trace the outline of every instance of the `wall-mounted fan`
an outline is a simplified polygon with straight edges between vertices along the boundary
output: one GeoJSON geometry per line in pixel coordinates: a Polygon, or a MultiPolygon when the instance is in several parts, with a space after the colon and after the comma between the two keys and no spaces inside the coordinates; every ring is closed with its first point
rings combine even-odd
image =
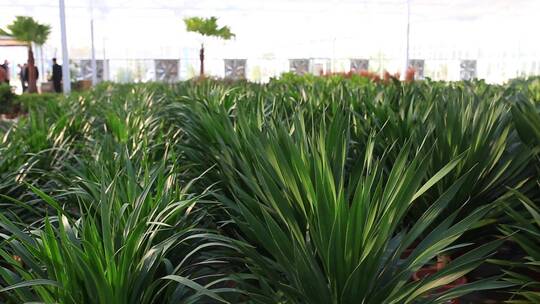
{"type": "Polygon", "coordinates": [[[475,60],[461,60],[460,65],[460,79],[463,80],[471,80],[477,78],[477,61],[475,60]]]}
{"type": "Polygon", "coordinates": [[[158,60],[154,60],[155,71],[155,75],[156,81],[169,82],[173,82],[178,81],[179,61],[177,60],[163,59],[158,60]]]}
{"type": "Polygon", "coordinates": [[[351,59],[350,62],[350,71],[356,73],[360,72],[361,71],[367,71],[369,68],[369,60],[367,59],[351,59]]]}
{"type": "Polygon", "coordinates": [[[224,62],[225,73],[225,77],[231,79],[245,79],[246,77],[246,64],[247,60],[245,59],[225,59],[224,62]]]}
{"type": "Polygon", "coordinates": [[[290,59],[289,61],[290,67],[290,71],[298,75],[303,75],[307,73],[309,73],[309,59],[290,59]]]}

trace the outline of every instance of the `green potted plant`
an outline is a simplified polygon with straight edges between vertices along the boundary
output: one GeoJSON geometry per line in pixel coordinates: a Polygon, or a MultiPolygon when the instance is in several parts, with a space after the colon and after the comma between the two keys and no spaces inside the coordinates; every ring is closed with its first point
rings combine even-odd
{"type": "Polygon", "coordinates": [[[16,96],[12,91],[12,88],[7,84],[1,83],[0,86],[0,114],[4,114],[7,116],[13,115],[16,109],[14,109],[15,105],[14,103],[16,96]]]}
{"type": "Polygon", "coordinates": [[[37,93],[37,76],[35,66],[35,61],[31,43],[38,45],[43,45],[47,40],[51,31],[50,25],[42,24],[38,22],[31,17],[23,16],[17,16],[15,20],[11,24],[7,26],[7,30],[0,29],[0,34],[10,36],[16,39],[27,43],[28,47],[28,91],[31,93],[37,93]]]}
{"type": "MultiPolygon", "coordinates": [[[[188,32],[194,32],[204,36],[222,38],[220,39],[228,40],[235,36],[235,34],[231,32],[230,28],[227,26],[218,27],[216,17],[205,18],[197,17],[190,17],[184,19],[185,26],[188,32]]],[[[201,43],[200,56],[200,76],[203,77],[204,75],[204,43],[201,43]]]]}

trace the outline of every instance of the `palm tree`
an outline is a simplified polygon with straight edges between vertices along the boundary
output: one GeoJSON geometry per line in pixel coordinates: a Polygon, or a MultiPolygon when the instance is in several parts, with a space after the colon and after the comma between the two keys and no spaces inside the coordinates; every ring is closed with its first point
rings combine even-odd
{"type": "Polygon", "coordinates": [[[31,93],[37,93],[36,77],[37,78],[35,66],[35,62],[32,47],[32,43],[41,46],[46,42],[51,31],[51,25],[41,24],[31,17],[21,16],[17,16],[13,23],[7,26],[7,30],[0,29],[0,34],[7,35],[28,44],[28,91],[31,93]]]}
{"type": "MultiPolygon", "coordinates": [[[[215,37],[228,40],[236,35],[230,31],[230,27],[225,26],[218,28],[217,21],[216,17],[205,18],[197,17],[190,17],[184,19],[185,24],[188,32],[194,32],[199,34],[203,36],[215,37]]],[[[204,76],[204,43],[201,43],[200,56],[200,77],[204,76]]]]}

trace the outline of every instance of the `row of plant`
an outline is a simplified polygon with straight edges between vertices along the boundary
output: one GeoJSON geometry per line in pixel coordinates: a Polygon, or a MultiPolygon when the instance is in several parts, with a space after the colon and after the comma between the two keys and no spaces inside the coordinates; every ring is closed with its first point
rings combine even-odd
{"type": "Polygon", "coordinates": [[[4,116],[4,120],[11,120],[16,118],[21,115],[24,115],[27,111],[27,105],[30,104],[39,103],[45,100],[50,100],[56,98],[55,94],[51,93],[35,94],[27,94],[19,95],[15,94],[13,88],[6,84],[2,83],[0,86],[0,125],[2,122],[2,116],[4,116]]]}
{"type": "Polygon", "coordinates": [[[267,84],[210,81],[184,82],[169,86],[160,84],[128,85],[103,84],[90,92],[65,97],[53,96],[27,104],[29,114],[10,127],[0,127],[0,237],[0,302],[99,303],[447,303],[468,296],[496,297],[514,303],[536,303],[539,299],[540,226],[539,191],[540,112],[534,80],[518,81],[502,86],[476,82],[400,82],[392,78],[380,83],[357,75],[319,77],[286,75],[267,84]]]}

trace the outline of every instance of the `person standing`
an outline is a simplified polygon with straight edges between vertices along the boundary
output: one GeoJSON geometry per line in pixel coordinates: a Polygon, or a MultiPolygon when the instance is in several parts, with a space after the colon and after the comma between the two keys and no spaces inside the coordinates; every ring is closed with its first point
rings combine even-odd
{"type": "Polygon", "coordinates": [[[6,82],[7,78],[7,74],[5,70],[1,64],[0,66],[0,85],[5,82],[6,82]]]}
{"type": "Polygon", "coordinates": [[[17,66],[19,69],[18,76],[20,80],[21,84],[22,91],[24,92],[25,90],[25,84],[23,78],[24,78],[23,75],[24,68],[21,64],[17,64],[17,66]]]}
{"type": "Polygon", "coordinates": [[[6,59],[2,65],[0,65],[4,70],[5,74],[5,78],[4,82],[8,84],[9,84],[10,78],[9,63],[6,59]]]}
{"type": "MultiPolygon", "coordinates": [[[[28,63],[25,63],[24,67],[24,80],[26,84],[26,88],[28,89],[29,75],[29,67],[28,63]]],[[[35,67],[34,65],[36,80],[39,78],[39,71],[36,65],[35,67]]]]}
{"type": "Polygon", "coordinates": [[[20,69],[19,75],[21,83],[23,93],[26,92],[27,88],[27,75],[26,77],[27,64],[25,63],[22,65],[19,64],[18,66],[20,69]]]}
{"type": "Polygon", "coordinates": [[[57,59],[53,57],[52,62],[53,60],[52,73],[52,79],[55,92],[60,93],[62,92],[62,66],[57,63],[57,59]]]}

